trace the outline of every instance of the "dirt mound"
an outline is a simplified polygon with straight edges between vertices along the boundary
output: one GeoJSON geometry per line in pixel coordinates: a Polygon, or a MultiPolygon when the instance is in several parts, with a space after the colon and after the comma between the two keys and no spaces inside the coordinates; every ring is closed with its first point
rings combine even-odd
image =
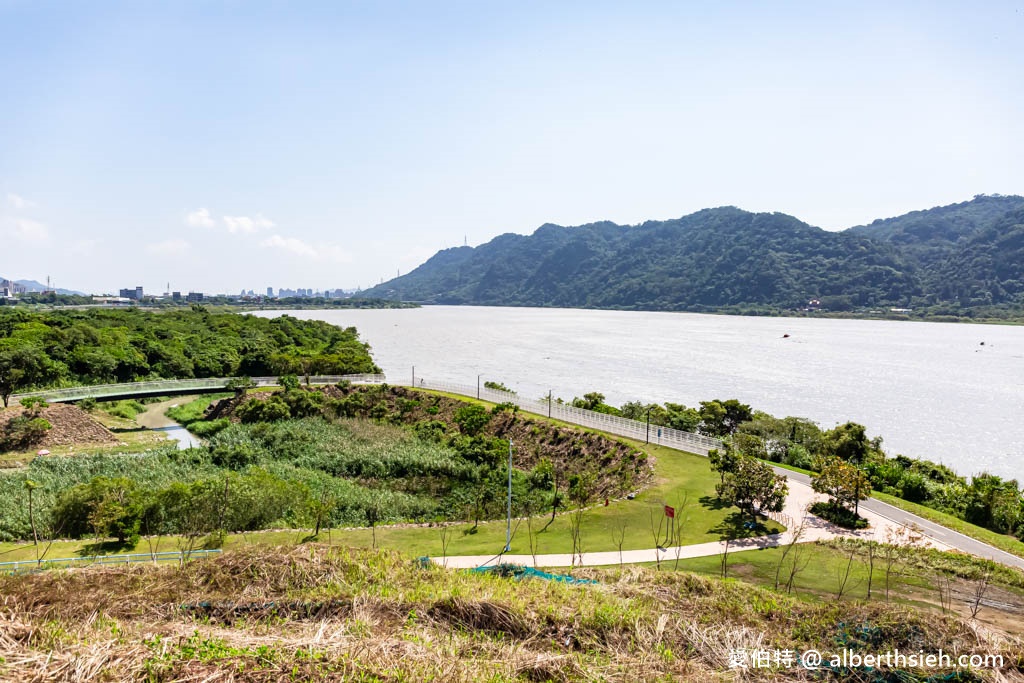
{"type": "MultiPolygon", "coordinates": [[[[512,410],[494,412],[481,433],[515,442],[516,467],[529,471],[545,458],[553,464],[556,476],[564,483],[573,474],[593,474],[595,499],[618,498],[646,487],[653,480],[653,461],[643,452],[618,439],[571,426],[559,425],[512,410]]],[[[467,401],[427,393],[403,387],[383,385],[355,385],[344,388],[329,386],[302,390],[321,393],[325,396],[323,412],[326,416],[378,419],[410,426],[426,423],[443,423],[450,430],[456,430],[457,412],[468,405],[467,401]]],[[[245,398],[233,397],[212,404],[203,419],[210,420],[224,417],[238,422],[237,409],[247,401],[267,401],[278,393],[254,393],[245,398]]]]}
{"type": "MultiPolygon", "coordinates": [[[[48,421],[52,426],[40,440],[32,444],[31,448],[37,449],[86,445],[114,445],[119,442],[116,436],[77,406],[64,404],[48,404],[39,413],[39,417],[48,421]]],[[[27,411],[19,406],[0,411],[0,433],[4,432],[9,422],[27,411]]]]}

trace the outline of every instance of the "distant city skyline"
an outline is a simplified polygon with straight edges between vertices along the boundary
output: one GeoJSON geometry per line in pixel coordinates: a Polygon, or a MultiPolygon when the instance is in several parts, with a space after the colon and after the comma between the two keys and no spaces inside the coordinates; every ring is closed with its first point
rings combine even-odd
{"type": "Polygon", "coordinates": [[[1019,5],[1002,0],[976,5],[949,3],[628,3],[358,3],[354,2],[140,3],[111,0],[89,3],[0,2],[0,76],[5,84],[5,106],[0,109],[0,277],[54,281],[64,288],[111,293],[130,285],[158,292],[169,279],[179,288],[224,293],[266,287],[265,280],[363,289],[411,270],[444,247],[481,244],[504,232],[530,233],[546,222],[572,226],[606,219],[622,224],[674,218],[705,208],[731,204],[750,211],[779,211],[831,230],[992,193],[1024,194],[1024,17],[1019,5]]]}

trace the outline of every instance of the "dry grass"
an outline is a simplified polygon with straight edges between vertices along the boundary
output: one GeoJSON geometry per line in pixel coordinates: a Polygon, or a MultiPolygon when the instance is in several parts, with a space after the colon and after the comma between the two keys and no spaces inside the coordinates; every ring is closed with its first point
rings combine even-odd
{"type": "MultiPolygon", "coordinates": [[[[420,566],[399,553],[306,546],[284,550],[241,550],[175,567],[139,566],[66,570],[0,580],[0,681],[290,681],[313,680],[397,681],[675,681],[736,680],[727,667],[730,648],[831,648],[851,625],[870,626],[871,642],[862,643],[869,652],[887,649],[1003,653],[1012,665],[999,672],[1000,680],[1021,680],[1022,643],[1001,633],[975,628],[962,620],[882,605],[807,603],[746,585],[680,573],[660,573],[642,569],[582,570],[578,574],[601,581],[599,586],[522,581],[420,566]]],[[[760,680],[803,680],[808,672],[797,669],[760,673],[760,680]]]]}

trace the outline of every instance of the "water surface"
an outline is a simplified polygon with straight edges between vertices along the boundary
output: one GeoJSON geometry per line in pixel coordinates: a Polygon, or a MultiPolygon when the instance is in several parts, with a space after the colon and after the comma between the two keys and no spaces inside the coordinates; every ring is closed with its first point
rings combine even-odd
{"type": "MultiPolygon", "coordinates": [[[[410,380],[414,365],[417,376],[475,384],[478,377],[499,381],[522,394],[537,397],[552,393],[567,399],[598,389],[615,406],[632,399],[693,405],[711,398],[737,398],[771,414],[810,417],[826,429],[849,419],[866,425],[871,435],[883,435],[885,451],[933,459],[948,464],[964,475],[984,470],[1024,480],[1024,327],[949,323],[724,316],[681,313],[601,311],[594,310],[432,306],[418,309],[287,311],[288,315],[355,327],[372,346],[374,358],[392,380],[410,380]]],[[[259,313],[270,318],[286,311],[266,311],[259,313]]]]}

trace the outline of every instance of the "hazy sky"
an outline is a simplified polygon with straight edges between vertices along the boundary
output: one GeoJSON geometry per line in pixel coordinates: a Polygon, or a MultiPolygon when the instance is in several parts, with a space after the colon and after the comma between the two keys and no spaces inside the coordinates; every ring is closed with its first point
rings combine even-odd
{"type": "Polygon", "coordinates": [[[913,210],[965,200],[979,193],[1024,194],[1024,2],[738,2],[672,3],[522,2],[64,2],[0,1],[0,276],[43,280],[50,274],[59,286],[97,292],[142,284],[149,290],[230,291],[276,287],[364,287],[409,270],[443,247],[480,244],[503,232],[529,233],[546,221],[570,225],[605,219],[623,223],[677,217],[702,208],[729,204],[752,210],[785,212],[831,230],[913,210]]]}

